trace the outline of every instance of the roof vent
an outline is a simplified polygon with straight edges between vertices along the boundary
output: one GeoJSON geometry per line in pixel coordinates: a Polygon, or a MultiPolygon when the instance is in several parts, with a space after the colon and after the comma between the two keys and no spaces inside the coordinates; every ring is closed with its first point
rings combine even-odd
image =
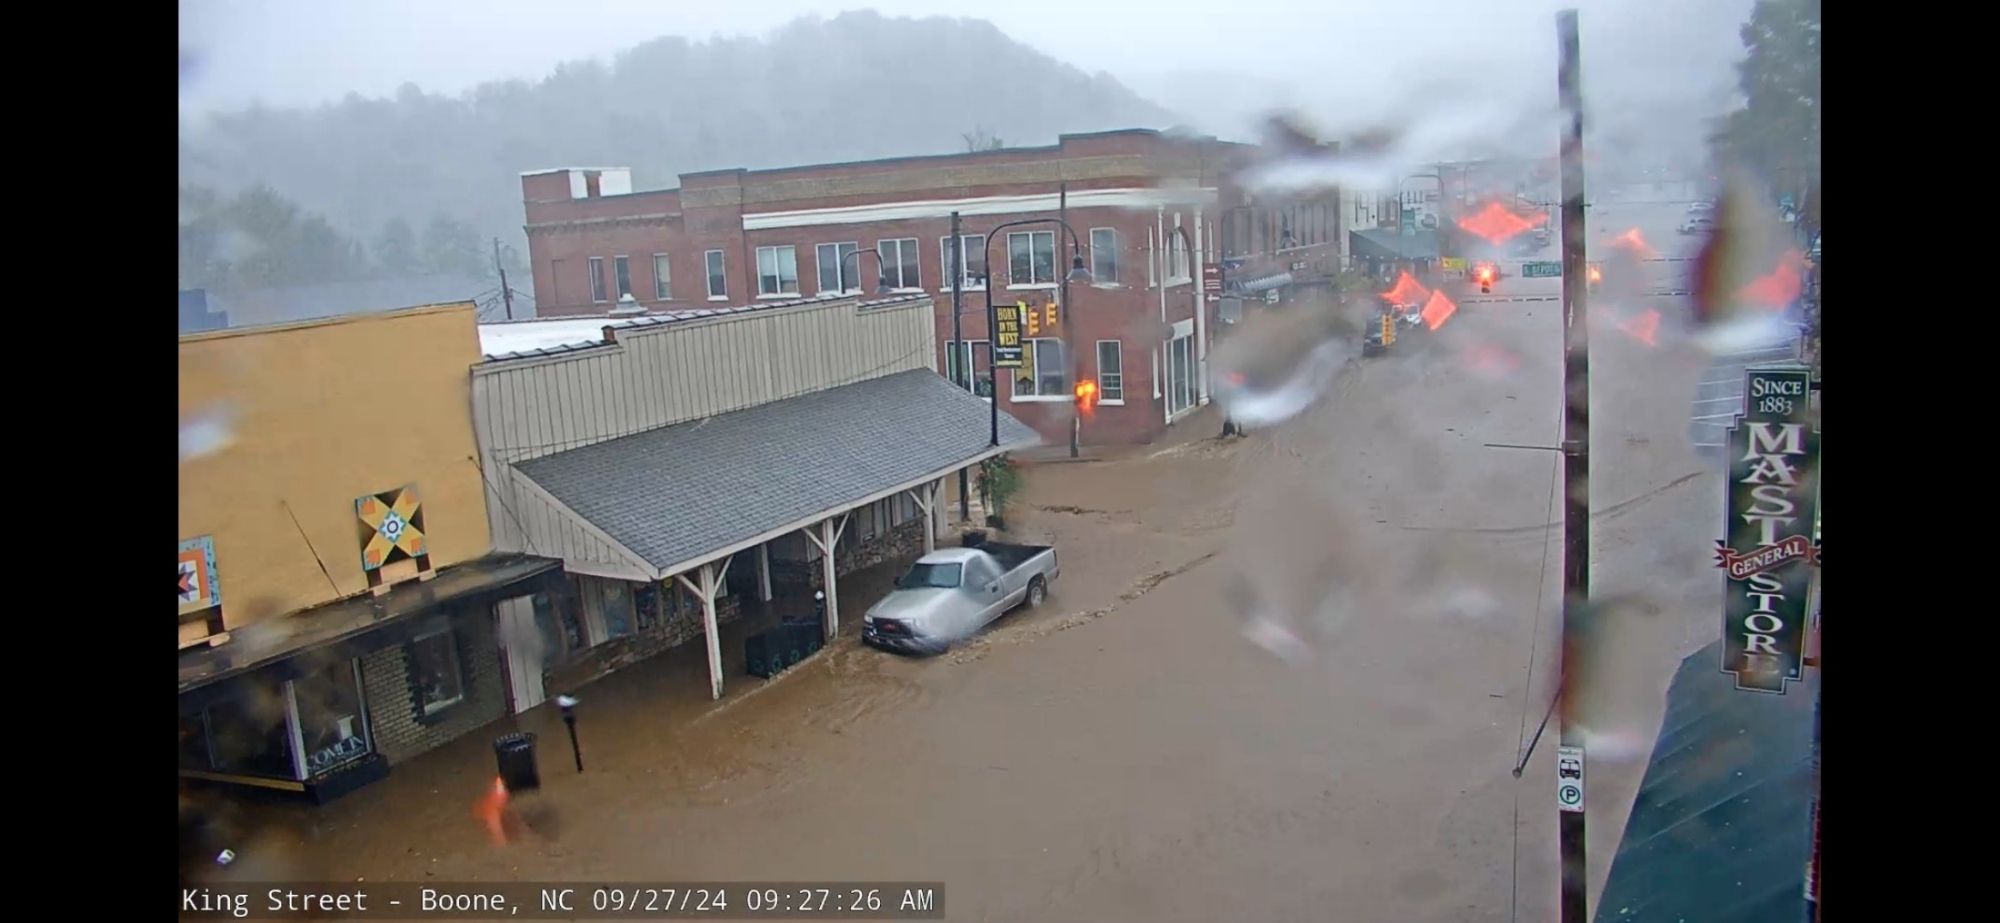
{"type": "Polygon", "coordinates": [[[608,312],[609,316],[616,317],[630,317],[643,315],[647,313],[646,309],[637,302],[633,295],[628,293],[620,296],[615,308],[608,312]]]}

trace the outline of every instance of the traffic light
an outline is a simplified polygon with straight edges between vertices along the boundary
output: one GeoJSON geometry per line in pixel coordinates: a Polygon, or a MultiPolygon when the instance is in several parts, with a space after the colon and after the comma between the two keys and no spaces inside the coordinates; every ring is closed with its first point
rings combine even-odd
{"type": "Polygon", "coordinates": [[[1396,334],[1394,313],[1386,312],[1381,316],[1381,341],[1383,346],[1387,347],[1394,344],[1396,334]]]}
{"type": "Polygon", "coordinates": [[[1086,379],[1077,383],[1074,387],[1074,395],[1076,404],[1082,409],[1087,412],[1093,408],[1096,402],[1098,389],[1095,381],[1086,379]]]}
{"type": "Polygon", "coordinates": [[[1476,270],[1475,274],[1482,294],[1490,294],[1495,275],[1495,269],[1489,264],[1481,264],[1476,270]]]}
{"type": "Polygon", "coordinates": [[[1027,335],[1031,337],[1039,336],[1041,329],[1041,322],[1042,312],[1031,309],[1024,312],[1023,318],[1027,335]]]}
{"type": "Polygon", "coordinates": [[[1043,326],[1052,331],[1057,327],[1058,319],[1058,308],[1055,302],[1051,300],[1044,308],[1044,321],[1043,326]]]}

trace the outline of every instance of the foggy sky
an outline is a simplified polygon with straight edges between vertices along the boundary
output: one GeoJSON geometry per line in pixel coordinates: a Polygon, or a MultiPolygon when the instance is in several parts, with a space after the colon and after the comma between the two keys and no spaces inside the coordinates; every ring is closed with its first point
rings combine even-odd
{"type": "MultiPolygon", "coordinates": [[[[1554,10],[1567,5],[1581,10],[1588,101],[1596,124],[1685,136],[1728,105],[1733,63],[1742,54],[1737,32],[1754,0],[1405,0],[1231,0],[1225,3],[1035,0],[975,4],[942,0],[769,0],[740,4],[670,0],[352,0],[181,0],[180,42],[195,60],[181,87],[181,112],[192,115],[251,104],[293,106],[335,101],[347,93],[388,97],[404,82],[453,95],[486,80],[544,77],[558,62],[611,54],[657,36],[761,35],[797,16],[866,8],[891,16],[951,15],[987,19],[1012,37],[1087,71],[1103,70],[1206,130],[1233,134],[1254,113],[1289,107],[1334,132],[1410,121],[1413,110],[1487,108],[1517,113],[1554,104],[1554,10]]],[[[1005,92],[1004,61],[991,62],[995,92],[1005,92]]]]}

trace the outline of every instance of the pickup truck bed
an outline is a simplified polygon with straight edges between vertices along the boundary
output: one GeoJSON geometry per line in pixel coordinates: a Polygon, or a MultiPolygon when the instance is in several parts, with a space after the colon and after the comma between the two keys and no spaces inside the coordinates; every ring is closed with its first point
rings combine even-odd
{"type": "Polygon", "coordinates": [[[1003,543],[989,541],[973,546],[987,552],[1000,564],[1004,572],[1011,572],[1038,554],[1051,550],[1052,546],[1003,543]]]}

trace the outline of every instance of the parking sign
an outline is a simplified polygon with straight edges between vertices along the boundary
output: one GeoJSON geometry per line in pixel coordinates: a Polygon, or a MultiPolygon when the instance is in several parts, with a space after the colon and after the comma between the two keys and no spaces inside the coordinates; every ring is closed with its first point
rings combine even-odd
{"type": "Polygon", "coordinates": [[[1557,793],[1560,811],[1580,813],[1584,810],[1584,759],[1582,747],[1559,747],[1557,751],[1557,793]]]}

